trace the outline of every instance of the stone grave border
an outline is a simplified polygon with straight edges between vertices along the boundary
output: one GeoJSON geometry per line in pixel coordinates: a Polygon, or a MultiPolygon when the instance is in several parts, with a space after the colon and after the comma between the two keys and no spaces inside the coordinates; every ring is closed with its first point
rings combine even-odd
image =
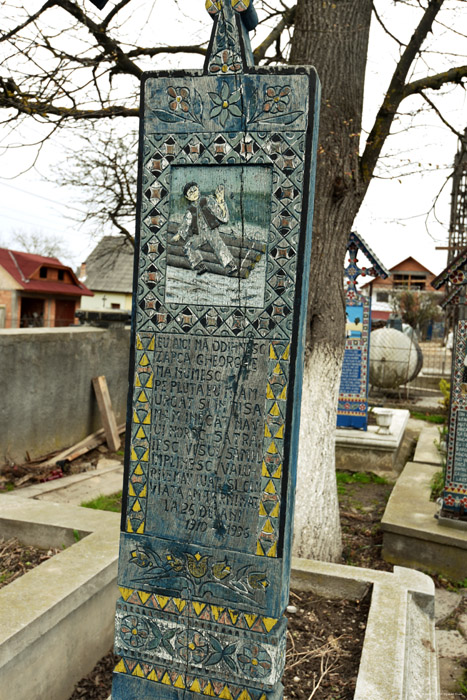
{"type": "Polygon", "coordinates": [[[93,510],[69,505],[4,495],[0,497],[0,536],[8,538],[14,536],[24,543],[46,548],[67,546],[66,549],[0,590],[0,670],[1,686],[8,689],[10,697],[20,700],[39,698],[50,700],[68,700],[77,682],[91,671],[97,662],[112,647],[117,589],[116,584],[120,514],[93,510]]]}
{"type": "Polygon", "coordinates": [[[436,518],[439,508],[438,504],[430,500],[430,483],[433,476],[441,467],[440,455],[433,442],[440,437],[436,427],[428,425],[422,429],[412,463],[406,464],[393,489],[381,522],[383,534],[383,557],[390,563],[405,566],[416,567],[432,573],[442,573],[455,580],[461,580],[467,577],[467,531],[457,527],[440,527],[436,518]]]}
{"type": "MultiPolygon", "coordinates": [[[[72,506],[21,498],[11,494],[0,497],[0,535],[6,537],[14,535],[24,542],[46,547],[67,544],[68,548],[0,591],[0,675],[14,700],[29,700],[33,697],[45,697],[49,700],[68,700],[75,685],[111,647],[113,635],[119,533],[119,515],[72,506]],[[75,544],[74,529],[82,539],[75,544]]],[[[434,633],[434,588],[431,579],[421,573],[398,567],[391,573],[327,563],[296,559],[292,562],[292,585],[302,591],[310,590],[329,598],[360,598],[372,587],[372,600],[358,678],[355,700],[388,700],[403,700],[423,696],[427,700],[438,700],[439,692],[434,633]]]]}

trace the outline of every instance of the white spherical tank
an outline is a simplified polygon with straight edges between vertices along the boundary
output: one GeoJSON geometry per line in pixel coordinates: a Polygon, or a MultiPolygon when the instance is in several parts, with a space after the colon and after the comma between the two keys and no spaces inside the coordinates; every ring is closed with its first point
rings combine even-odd
{"type": "Polygon", "coordinates": [[[420,371],[422,364],[421,350],[415,340],[400,331],[390,328],[383,328],[370,332],[370,373],[369,380],[371,385],[381,388],[396,388],[414,379],[420,371]]]}

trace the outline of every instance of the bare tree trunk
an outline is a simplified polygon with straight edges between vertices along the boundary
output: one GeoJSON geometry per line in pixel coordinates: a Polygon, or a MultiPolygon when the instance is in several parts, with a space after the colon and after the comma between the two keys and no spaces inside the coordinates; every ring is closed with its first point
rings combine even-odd
{"type": "Polygon", "coordinates": [[[336,409],[345,339],[344,334],[345,306],[343,284],[343,273],[346,248],[354,219],[362,202],[366,187],[361,181],[358,156],[365,72],[372,5],[371,0],[298,0],[290,63],[298,64],[314,64],[322,82],[322,97],[315,205],[307,345],[303,394],[295,521],[294,556],[336,561],[342,553],[335,473],[335,443],[336,409]]]}

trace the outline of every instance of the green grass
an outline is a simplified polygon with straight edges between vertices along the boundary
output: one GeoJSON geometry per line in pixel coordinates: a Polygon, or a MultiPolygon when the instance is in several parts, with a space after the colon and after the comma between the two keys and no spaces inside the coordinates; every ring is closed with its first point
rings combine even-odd
{"type": "Polygon", "coordinates": [[[444,483],[445,479],[443,470],[441,469],[434,474],[430,482],[431,492],[430,501],[436,501],[442,495],[444,487],[444,483]]]}
{"type": "Polygon", "coordinates": [[[417,419],[426,421],[432,423],[438,424],[442,424],[446,422],[446,416],[439,414],[432,414],[415,411],[410,411],[411,417],[417,419]]]}
{"type": "Polygon", "coordinates": [[[101,495],[94,499],[90,501],[81,503],[81,506],[84,507],[101,510],[116,512],[121,512],[121,506],[122,492],[120,492],[113,494],[109,496],[101,495]]]}
{"type": "Polygon", "coordinates": [[[388,481],[384,478],[371,473],[362,472],[358,472],[336,471],[337,487],[338,494],[346,494],[345,485],[350,484],[368,484],[372,483],[381,484],[388,484],[388,481]]]}

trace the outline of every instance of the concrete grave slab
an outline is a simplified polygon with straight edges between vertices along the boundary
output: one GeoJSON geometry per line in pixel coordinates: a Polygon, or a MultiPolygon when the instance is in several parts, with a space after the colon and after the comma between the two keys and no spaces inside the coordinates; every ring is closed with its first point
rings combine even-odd
{"type": "MultiPolygon", "coordinates": [[[[53,481],[35,484],[20,490],[20,497],[79,505],[84,502],[95,498],[99,495],[111,495],[122,490],[123,476],[123,466],[121,462],[115,459],[104,459],[99,461],[97,468],[81,473],[64,477],[53,481]]],[[[15,498],[19,491],[11,491],[7,495],[15,498]]]]}
{"type": "Polygon", "coordinates": [[[8,688],[8,695],[16,700],[44,699],[51,700],[68,700],[77,681],[91,671],[97,661],[109,651],[113,636],[113,615],[117,592],[116,583],[118,548],[119,515],[58,504],[1,495],[0,500],[0,536],[7,538],[14,536],[24,543],[46,548],[68,546],[63,551],[0,590],[0,668],[1,688],[8,688]]]}
{"type": "Polygon", "coordinates": [[[393,489],[381,523],[383,534],[383,558],[392,563],[421,569],[433,573],[442,573],[456,580],[461,580],[467,576],[467,532],[453,528],[441,527],[435,517],[438,510],[437,504],[430,501],[430,482],[437,469],[434,465],[408,463],[405,467],[393,489]]]}
{"type": "Polygon", "coordinates": [[[454,591],[449,591],[440,587],[435,593],[435,621],[436,625],[442,624],[442,622],[452,615],[459,606],[462,600],[462,596],[454,591]]]}
{"type": "Polygon", "coordinates": [[[429,577],[419,572],[398,567],[391,573],[300,559],[292,559],[291,585],[296,589],[313,592],[327,598],[360,599],[372,588],[372,600],[367,625],[354,700],[439,700],[440,695],[434,623],[434,583],[429,577]]]}
{"type": "Polygon", "coordinates": [[[432,424],[425,424],[422,429],[418,439],[413,460],[413,462],[427,464],[431,464],[440,467],[441,465],[441,455],[436,445],[440,439],[440,435],[439,426],[432,424]]]}
{"type": "Polygon", "coordinates": [[[410,414],[408,410],[402,409],[391,409],[393,414],[389,434],[378,433],[378,426],[369,425],[367,431],[362,431],[340,428],[336,429],[336,468],[353,471],[370,471],[391,478],[397,478],[396,464],[398,456],[410,414]]]}

